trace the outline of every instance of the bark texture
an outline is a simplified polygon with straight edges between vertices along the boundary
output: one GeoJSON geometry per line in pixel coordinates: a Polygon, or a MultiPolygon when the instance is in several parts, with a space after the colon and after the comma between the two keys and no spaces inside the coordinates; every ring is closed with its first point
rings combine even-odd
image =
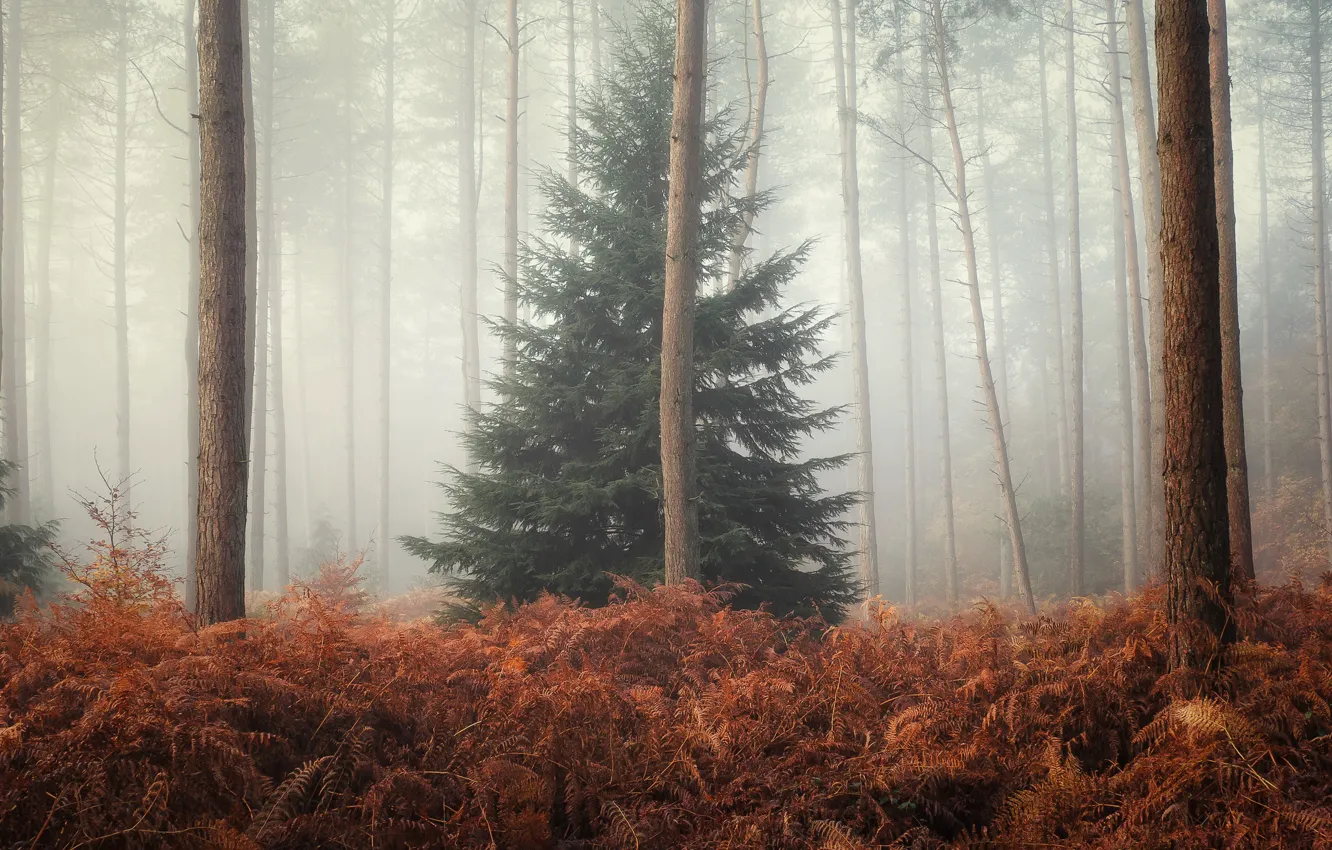
{"type": "Polygon", "coordinates": [[[1175,667],[1209,668],[1219,661],[1218,647],[1234,634],[1225,606],[1230,601],[1230,564],[1223,405],[1219,265],[1208,53],[1209,32],[1206,0],[1160,0],[1157,9],[1156,48],[1161,84],[1159,149],[1164,217],[1162,232],[1165,332],[1164,358],[1166,430],[1164,469],[1166,532],[1165,560],[1170,663],[1175,667]]]}
{"type": "Polygon", "coordinates": [[[200,75],[201,213],[199,228],[200,266],[200,366],[199,370],[200,428],[197,564],[198,576],[198,616],[203,625],[244,617],[244,553],[247,493],[246,484],[246,232],[245,114],[243,92],[241,0],[200,0],[198,43],[200,75]]]}

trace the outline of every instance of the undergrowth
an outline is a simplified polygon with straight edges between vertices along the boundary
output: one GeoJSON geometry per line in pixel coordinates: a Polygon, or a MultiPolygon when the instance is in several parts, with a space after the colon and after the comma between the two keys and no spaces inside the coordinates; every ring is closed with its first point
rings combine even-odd
{"type": "Polygon", "coordinates": [[[84,565],[66,565],[80,592],[48,607],[29,603],[15,623],[0,627],[0,847],[509,848],[1218,847],[1332,847],[1332,583],[1263,589],[1238,604],[1241,641],[1204,698],[1188,676],[1166,673],[1160,593],[1105,605],[1072,604],[1026,621],[988,604],[946,621],[916,622],[884,610],[874,625],[834,629],[724,608],[724,593],[624,587],[622,603],[592,611],[547,598],[513,612],[491,611],[478,625],[401,624],[366,606],[353,564],[339,563],[271,605],[270,617],[195,630],[160,567],[160,553],[103,544],[84,565]]]}

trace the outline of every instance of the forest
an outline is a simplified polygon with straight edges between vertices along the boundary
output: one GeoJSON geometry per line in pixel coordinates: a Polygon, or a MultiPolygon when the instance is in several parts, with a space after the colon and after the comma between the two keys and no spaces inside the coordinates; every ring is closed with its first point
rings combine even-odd
{"type": "Polygon", "coordinates": [[[0,848],[320,847],[635,850],[678,848],[1332,848],[1332,360],[1329,303],[1323,0],[22,0],[0,2],[0,848]]]}

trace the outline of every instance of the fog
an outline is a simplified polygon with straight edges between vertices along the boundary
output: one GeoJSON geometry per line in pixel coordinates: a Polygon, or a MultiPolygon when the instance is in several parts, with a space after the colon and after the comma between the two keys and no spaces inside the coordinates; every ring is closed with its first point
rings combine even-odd
{"type": "MultiPolygon", "coordinates": [[[[306,570],[329,531],[399,592],[435,578],[395,541],[402,535],[433,537],[450,502],[438,483],[466,464],[462,285],[466,252],[458,211],[460,103],[471,97],[477,116],[479,314],[503,315],[506,53],[504,4],[478,0],[476,90],[462,90],[463,3],[426,0],[351,3],[263,0],[249,5],[257,152],[271,151],[271,180],[257,177],[260,214],[272,198],[274,240],[258,247],[272,295],[262,505],[267,590],[274,590],[278,544],[277,428],[282,411],[292,574],[306,570]],[[385,127],[386,21],[393,15],[393,127],[385,127]],[[385,228],[383,156],[392,131],[392,222],[385,228]],[[389,332],[389,420],[381,421],[381,344],[389,332]],[[381,476],[388,473],[388,527],[380,524],[381,476]],[[375,540],[392,539],[388,564],[377,563],[375,540]],[[272,392],[279,357],[283,392],[272,392]]],[[[31,488],[9,507],[15,518],[56,519],[69,545],[97,534],[77,500],[128,478],[138,525],[170,534],[174,567],[184,574],[189,498],[190,151],[186,3],[137,0],[10,0],[6,5],[5,233],[6,281],[4,362],[22,369],[20,385],[6,372],[6,448],[31,488]],[[117,313],[117,269],[124,263],[124,320],[117,313]],[[120,375],[128,376],[128,411],[119,398],[120,375]]],[[[857,64],[859,182],[879,566],[884,596],[901,599],[908,517],[906,398],[913,397],[916,541],[921,593],[943,594],[944,524],[925,177],[936,180],[958,562],[967,591],[994,592],[1006,542],[992,440],[979,375],[948,138],[940,114],[923,109],[921,10],[908,4],[901,34],[887,0],[860,7],[857,64]],[[909,379],[903,361],[903,321],[911,322],[914,365],[909,379]],[[937,173],[921,160],[924,128],[931,128],[937,173]],[[910,213],[904,258],[899,203],[910,213]],[[914,305],[903,317],[903,286],[914,305]]],[[[1064,4],[996,3],[950,17],[952,88],[965,152],[987,330],[1037,597],[1065,591],[1068,503],[1046,201],[1052,189],[1064,343],[1071,353],[1068,149],[1064,4]],[[1053,188],[1044,183],[1038,33],[1043,29],[1053,188]]],[[[1230,8],[1239,283],[1251,478],[1258,514],[1285,480],[1298,487],[1319,480],[1313,313],[1312,121],[1308,8],[1245,0],[1230,8]]],[[[818,302],[846,317],[848,293],[831,23],[826,3],[766,0],[764,16],[770,73],[759,183],[775,200],[754,221],[752,257],[816,240],[786,303],[818,302]]],[[[1084,303],[1087,592],[1121,588],[1121,394],[1115,293],[1117,205],[1104,3],[1074,2],[1081,270],[1084,303]]],[[[541,174],[566,169],[570,9],[578,96],[594,88],[639,0],[520,2],[519,234],[544,233],[541,174]]],[[[732,107],[734,125],[747,122],[757,72],[748,3],[713,0],[708,108],[732,107]]],[[[855,452],[853,360],[847,356],[813,388],[816,402],[849,406],[838,427],[806,444],[809,454],[855,452]]],[[[1148,290],[1143,198],[1127,57],[1120,58],[1144,298],[1148,290]]],[[[481,375],[499,371],[500,342],[481,322],[481,375]]],[[[855,462],[821,480],[833,492],[857,489],[855,462]]],[[[850,352],[852,328],[841,318],[824,350],[850,352]]]]}

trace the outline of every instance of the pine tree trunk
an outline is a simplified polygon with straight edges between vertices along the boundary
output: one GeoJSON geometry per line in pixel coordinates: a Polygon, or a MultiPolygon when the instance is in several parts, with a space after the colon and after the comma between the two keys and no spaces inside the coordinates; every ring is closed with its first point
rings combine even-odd
{"type": "Polygon", "coordinates": [[[1249,498],[1249,486],[1242,388],[1233,156],[1231,136],[1230,85],[1225,0],[1208,0],[1210,26],[1210,74],[1213,115],[1216,192],[1220,260],[1224,407],[1230,542],[1233,572],[1239,578],[1253,580],[1254,574],[1249,498]]]}
{"type": "Polygon", "coordinates": [[[946,591],[950,607],[956,607],[959,597],[951,443],[951,433],[947,368],[947,355],[937,217],[933,139],[933,92],[930,85],[928,37],[930,30],[927,20],[922,13],[923,33],[921,52],[921,83],[924,88],[925,112],[922,134],[922,143],[930,267],[930,283],[934,357],[936,369],[936,388],[939,404],[939,424],[941,439],[941,481],[944,527],[944,560],[946,591]]]}
{"type": "MultiPolygon", "coordinates": [[[[517,320],[518,232],[519,210],[519,64],[520,32],[517,15],[518,0],[507,0],[508,91],[506,105],[506,151],[505,220],[503,266],[504,278],[504,321],[511,327],[517,320]]],[[[505,334],[503,345],[503,373],[506,377],[510,374],[516,355],[516,343],[512,335],[505,334]]]]}
{"type": "Polygon", "coordinates": [[[185,0],[184,39],[186,54],[186,75],[185,88],[189,118],[188,132],[189,204],[189,275],[187,291],[185,348],[186,378],[187,460],[187,506],[185,603],[187,611],[195,612],[197,603],[197,578],[196,561],[200,451],[198,377],[199,369],[199,305],[200,279],[199,230],[201,217],[200,202],[200,130],[197,116],[199,112],[199,60],[195,21],[198,0],[185,0]]]}
{"type": "Polygon", "coordinates": [[[380,411],[380,489],[378,535],[378,568],[381,574],[384,592],[388,592],[391,580],[390,560],[392,545],[390,526],[391,423],[390,410],[391,395],[390,368],[392,334],[392,256],[394,175],[395,55],[396,0],[385,0],[384,93],[384,119],[381,171],[381,286],[380,411]]]}
{"type": "Polygon", "coordinates": [[[698,246],[703,185],[701,172],[703,95],[705,75],[706,24],[704,0],[678,0],[673,120],[671,135],[660,402],[663,497],[665,516],[665,583],[670,586],[700,577],[695,447],[696,425],[693,409],[694,373],[693,333],[696,291],[700,271],[698,246]]]}
{"type": "MultiPolygon", "coordinates": [[[[1133,594],[1137,588],[1138,564],[1138,543],[1137,539],[1135,453],[1132,370],[1129,328],[1129,301],[1126,270],[1127,254],[1124,216],[1112,214],[1115,249],[1116,343],[1119,391],[1120,437],[1121,507],[1123,589],[1125,594],[1133,594]]],[[[1123,206],[1120,189],[1128,162],[1119,157],[1118,146],[1112,146],[1115,213],[1119,213],[1123,206]]],[[[1112,33],[1114,0],[1110,0],[1112,33]]]]}
{"type": "Polygon", "coordinates": [[[1165,417],[1162,361],[1164,328],[1163,297],[1163,273],[1161,247],[1162,212],[1162,195],[1152,91],[1143,0],[1126,0],[1129,68],[1142,188],[1149,288],[1149,311],[1148,336],[1152,359],[1150,373],[1151,432],[1150,503],[1147,512],[1150,519],[1150,535],[1145,547],[1148,554],[1147,568],[1154,573],[1160,570],[1164,548],[1164,497],[1163,460],[1165,417]]]}
{"type": "Polygon", "coordinates": [[[962,149],[949,78],[949,63],[941,0],[933,0],[934,36],[936,62],[947,127],[952,144],[956,185],[954,197],[957,204],[968,274],[968,287],[971,304],[978,361],[994,445],[997,470],[1005,499],[1005,512],[1012,548],[1015,579],[1030,614],[1035,613],[1024,542],[997,391],[988,355],[973,226],[971,220],[965,170],[966,160],[962,149]]]}
{"type": "MultiPolygon", "coordinates": [[[[459,252],[463,260],[461,287],[461,312],[463,347],[464,398],[467,409],[474,414],[480,411],[481,395],[478,304],[478,208],[476,148],[477,116],[475,93],[477,89],[477,75],[476,0],[464,0],[464,50],[459,102],[461,106],[459,148],[459,182],[458,195],[461,243],[459,252]]],[[[476,464],[469,454],[467,468],[469,472],[476,472],[476,464]]]]}
{"type": "MultiPolygon", "coordinates": [[[[762,0],[752,0],[752,30],[756,51],[756,85],[751,95],[750,135],[745,177],[745,198],[750,201],[757,196],[759,170],[768,92],[770,78],[762,0]]],[[[736,232],[730,255],[727,280],[728,288],[734,286],[739,277],[746,245],[752,233],[753,210],[742,213],[742,221],[736,232]]]]}
{"type": "MultiPolygon", "coordinates": [[[[999,246],[997,211],[990,155],[985,133],[986,113],[982,78],[977,79],[977,122],[978,144],[982,152],[982,177],[983,203],[987,211],[988,220],[987,235],[990,266],[992,317],[994,344],[993,362],[997,364],[996,381],[1001,417],[1009,410],[1007,369],[1002,288],[1002,276],[999,246]]],[[[1000,596],[1006,598],[1012,594],[1012,571],[1011,552],[1008,543],[1001,537],[998,545],[1000,590],[1000,596]]],[[[1000,499],[1002,511],[1003,493],[1001,487],[1000,499]]],[[[1005,531],[1000,520],[1000,532],[1005,531]]]]}
{"type": "Polygon", "coordinates": [[[25,523],[30,519],[29,471],[28,466],[26,392],[26,289],[24,277],[24,227],[23,212],[21,59],[23,51],[22,2],[13,0],[9,13],[9,50],[6,56],[5,115],[5,134],[7,141],[4,161],[5,177],[9,190],[5,197],[7,227],[3,270],[6,305],[5,313],[7,346],[3,367],[5,452],[8,459],[18,467],[10,483],[16,493],[7,501],[6,510],[12,522],[25,523]]]}
{"type": "MultiPolygon", "coordinates": [[[[270,281],[271,363],[272,396],[274,427],[274,441],[273,464],[275,491],[274,505],[276,556],[275,589],[280,593],[284,592],[290,583],[290,565],[289,492],[285,401],[283,323],[283,288],[282,207],[276,206],[271,234],[272,241],[270,281]]],[[[275,163],[274,167],[280,175],[280,167],[275,163]]]]}
{"type": "Polygon", "coordinates": [[[1225,456],[1219,266],[1208,54],[1207,0],[1160,0],[1157,9],[1156,44],[1160,83],[1160,125],[1159,149],[1164,217],[1162,233],[1165,319],[1164,356],[1166,422],[1165,473],[1167,610],[1170,666],[1213,669],[1219,658],[1217,644],[1233,637],[1233,625],[1224,606],[1230,599],[1230,565],[1225,456]],[[1203,581],[1214,585],[1210,591],[1200,586],[1203,581]]]}
{"type": "Polygon", "coordinates": [[[1075,18],[1073,0],[1066,0],[1066,110],[1068,122],[1068,168],[1069,260],[1071,288],[1072,405],[1071,412],[1071,501],[1070,594],[1079,597],[1084,593],[1085,461],[1084,404],[1084,329],[1081,257],[1081,244],[1076,85],[1075,18]]]}
{"type": "Polygon", "coordinates": [[[354,183],[355,171],[355,141],[353,131],[353,81],[350,71],[345,81],[344,102],[344,156],[342,228],[341,284],[345,395],[344,401],[345,435],[347,546],[352,551],[358,551],[358,531],[356,469],[356,346],[354,254],[353,248],[355,229],[354,183]]]}
{"type": "Polygon", "coordinates": [[[313,498],[312,463],[310,447],[310,426],[307,389],[308,385],[308,373],[306,368],[304,306],[303,265],[298,245],[293,245],[293,305],[295,325],[296,359],[300,429],[299,436],[301,448],[302,486],[302,514],[305,548],[309,549],[312,544],[313,518],[312,506],[313,498]]]}
{"type": "Polygon", "coordinates": [[[51,254],[54,227],[57,168],[64,117],[62,89],[56,88],[51,93],[47,106],[49,114],[48,140],[46,144],[40,229],[38,241],[34,365],[35,423],[38,445],[35,453],[39,467],[40,493],[34,508],[37,519],[46,520],[54,519],[55,485],[51,422],[51,391],[53,370],[51,364],[51,325],[52,321],[51,254]]]}
{"type": "Polygon", "coordinates": [[[244,617],[244,555],[246,512],[246,341],[246,188],[242,0],[200,0],[198,43],[200,71],[201,213],[199,230],[200,264],[200,367],[199,371],[200,427],[197,564],[199,619],[204,625],[244,617]]]}
{"type": "Polygon", "coordinates": [[[1056,426],[1059,460],[1060,492],[1067,493],[1071,480],[1071,460],[1067,389],[1068,385],[1059,265],[1051,132],[1048,102],[1046,42],[1043,23],[1038,28],[1039,76],[1042,122],[1042,151],[1043,159],[1046,249],[1051,291],[1052,323],[1057,386],[1056,400],[1058,404],[1056,426]]]}
{"type": "Polygon", "coordinates": [[[1273,442],[1272,437],[1272,374],[1271,265],[1269,236],[1268,187],[1265,104],[1261,79],[1258,86],[1258,154],[1260,221],[1259,225],[1260,277],[1259,293],[1260,297],[1262,377],[1261,381],[1263,489],[1264,495],[1271,496],[1274,492],[1273,442]]]}
{"type": "Polygon", "coordinates": [[[1311,198],[1313,214],[1314,275],[1317,339],[1317,375],[1319,395],[1319,437],[1324,518],[1328,558],[1332,563],[1332,423],[1329,419],[1328,324],[1325,194],[1325,161],[1324,146],[1320,0],[1310,0],[1310,49],[1312,185],[1311,198]]]}
{"type": "Polygon", "coordinates": [[[860,538],[859,549],[860,575],[868,600],[880,595],[875,507],[872,416],[868,375],[867,341],[861,249],[860,207],[857,153],[855,26],[855,0],[848,0],[845,28],[847,49],[843,52],[843,24],[839,0],[830,0],[834,34],[833,47],[841,139],[842,183],[844,206],[844,226],[854,393],[858,490],[860,494],[860,538]]]}
{"type": "MultiPolygon", "coordinates": [[[[910,260],[912,244],[909,167],[906,157],[898,156],[898,200],[899,248],[901,268],[902,320],[904,467],[905,536],[903,558],[905,582],[904,604],[915,605],[918,600],[915,405],[915,366],[913,336],[912,290],[914,285],[910,260]]],[[[906,127],[910,119],[907,110],[904,32],[906,24],[901,2],[895,4],[898,90],[897,112],[900,125],[906,127]]]]}
{"type": "Polygon", "coordinates": [[[128,30],[129,0],[120,0],[117,47],[116,116],[114,206],[114,303],[116,338],[117,442],[118,477],[120,486],[125,488],[126,505],[132,505],[129,487],[132,474],[130,429],[131,425],[129,360],[130,356],[127,299],[127,199],[126,195],[128,118],[127,81],[129,63],[128,48],[128,30]]]}
{"type": "Polygon", "coordinates": [[[1142,275],[1138,244],[1123,106],[1118,40],[1117,0],[1107,0],[1109,27],[1108,51],[1111,103],[1111,125],[1117,168],[1116,178],[1126,253],[1129,321],[1132,338],[1136,434],[1134,471],[1136,478],[1134,503],[1136,508],[1137,526],[1136,537],[1139,548],[1139,569],[1146,544],[1151,534],[1151,405],[1150,364],[1143,315],[1142,275]]]}
{"type": "Polygon", "coordinates": [[[271,273],[273,265],[274,201],[273,167],[274,135],[274,0],[263,0],[263,18],[259,23],[261,100],[257,107],[256,142],[258,176],[258,247],[256,307],[255,363],[251,429],[253,444],[250,468],[251,490],[250,504],[251,516],[249,570],[249,585],[252,592],[265,591],[265,556],[267,511],[268,364],[269,348],[271,273]]]}

